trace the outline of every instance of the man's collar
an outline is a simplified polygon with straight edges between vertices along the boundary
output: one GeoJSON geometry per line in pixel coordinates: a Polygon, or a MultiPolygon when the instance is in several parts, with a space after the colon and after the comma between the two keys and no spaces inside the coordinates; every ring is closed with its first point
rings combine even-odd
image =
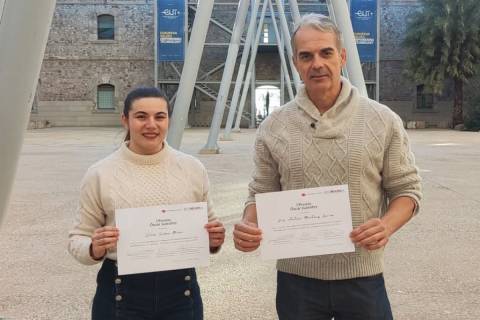
{"type": "Polygon", "coordinates": [[[323,117],[331,115],[334,116],[334,114],[339,105],[343,104],[349,97],[351,95],[352,87],[347,78],[341,77],[341,89],[339,94],[333,105],[328,110],[321,114],[320,112],[313,102],[309,97],[306,90],[305,85],[302,84],[299,89],[295,98],[296,103],[308,114],[314,119],[319,120],[323,117]]]}

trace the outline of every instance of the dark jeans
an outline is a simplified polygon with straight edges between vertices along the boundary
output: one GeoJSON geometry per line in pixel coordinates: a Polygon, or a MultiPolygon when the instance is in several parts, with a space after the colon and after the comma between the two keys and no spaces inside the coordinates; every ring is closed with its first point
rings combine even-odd
{"type": "Polygon", "coordinates": [[[116,264],[111,260],[105,260],[97,276],[97,287],[95,296],[93,300],[92,315],[92,320],[105,320],[116,319],[127,320],[148,319],[171,320],[203,320],[203,307],[196,276],[195,269],[188,269],[118,276],[116,264]]]}
{"type": "Polygon", "coordinates": [[[308,278],[286,273],[279,271],[277,275],[277,291],[276,302],[277,312],[280,320],[329,320],[333,319],[338,320],[392,320],[393,318],[382,274],[369,277],[329,281],[308,278]]]}

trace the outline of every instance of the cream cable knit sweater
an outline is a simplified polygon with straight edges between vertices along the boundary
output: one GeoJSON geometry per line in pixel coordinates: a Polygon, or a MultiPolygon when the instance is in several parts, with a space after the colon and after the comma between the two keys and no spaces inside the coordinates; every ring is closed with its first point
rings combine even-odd
{"type": "MultiPolygon", "coordinates": [[[[69,241],[68,250],[80,263],[89,265],[100,262],[93,260],[89,254],[90,238],[96,228],[107,225],[111,226],[115,225],[114,213],[116,209],[141,207],[196,202],[207,202],[209,222],[215,219],[209,194],[209,183],[206,170],[200,161],[191,156],[175,150],[166,143],[164,147],[159,153],[152,155],[141,155],[134,153],[124,144],[116,151],[106,158],[91,166],[88,170],[82,182],[80,196],[80,202],[74,227],[69,233],[69,241]]],[[[110,250],[105,257],[116,260],[116,250],[110,250]]]]}
{"type": "MultiPolygon", "coordinates": [[[[252,181],[249,186],[250,195],[246,205],[255,201],[254,194],[268,192],[344,184],[349,185],[353,227],[357,226],[372,218],[381,216],[385,213],[387,202],[401,196],[411,197],[418,204],[422,196],[419,176],[410,147],[407,134],[399,117],[387,107],[367,98],[360,96],[357,90],[346,79],[342,79],[342,90],[333,107],[322,115],[308,97],[303,86],[295,99],[272,113],[259,127],[255,147],[255,168],[252,181]]],[[[345,279],[375,275],[383,272],[383,249],[370,251],[357,247],[354,253],[284,259],[277,262],[278,270],[307,277],[328,280],[345,279]]]]}

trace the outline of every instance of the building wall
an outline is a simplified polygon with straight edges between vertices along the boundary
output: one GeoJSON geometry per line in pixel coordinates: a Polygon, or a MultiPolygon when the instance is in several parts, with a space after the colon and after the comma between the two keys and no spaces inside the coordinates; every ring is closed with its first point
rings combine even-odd
{"type": "Polygon", "coordinates": [[[54,15],[38,84],[35,110],[31,115],[31,120],[47,121],[54,126],[86,126],[119,125],[120,114],[126,93],[132,88],[141,85],[154,86],[153,4],[151,0],[114,1],[110,0],[66,1],[58,0],[54,15]],[[105,111],[97,111],[97,87],[101,84],[110,84],[115,86],[115,110],[105,111]],[[97,17],[101,14],[109,14],[115,16],[115,40],[97,40],[97,17]]]}
{"type": "MultiPolygon", "coordinates": [[[[53,126],[118,125],[123,100],[130,89],[142,85],[154,85],[154,31],[153,12],[154,0],[58,0],[38,85],[35,107],[30,119],[38,121],[47,121],[53,126]],[[100,112],[97,108],[97,87],[101,84],[115,85],[115,110],[100,112]],[[97,40],[97,17],[101,13],[115,16],[115,40],[97,40]]],[[[402,116],[405,121],[425,121],[430,126],[447,126],[451,113],[451,96],[448,89],[442,96],[436,98],[433,110],[418,110],[416,104],[416,85],[406,78],[404,72],[404,60],[405,52],[402,44],[409,15],[419,8],[419,0],[380,0],[381,36],[380,100],[402,116]]],[[[206,41],[211,44],[204,48],[198,78],[216,66],[225,62],[230,35],[211,22],[206,41]]],[[[255,69],[258,86],[267,84],[280,85],[280,60],[274,46],[259,48],[255,69]]],[[[189,121],[190,126],[208,126],[212,119],[215,101],[196,89],[190,106],[189,121]]],[[[228,27],[233,28],[238,0],[216,0],[212,17],[228,27]],[[230,1],[233,5],[224,5],[230,1]]],[[[178,87],[179,76],[168,62],[159,65],[159,80],[166,80],[161,85],[171,97],[178,87]]],[[[223,68],[203,79],[207,85],[218,92],[223,68]]],[[[300,10],[322,12],[326,7],[304,5],[313,1],[299,1],[300,10]]],[[[244,116],[250,117],[250,93],[244,107],[244,116]]],[[[189,22],[193,22],[194,11],[189,8],[189,22]]],[[[181,71],[183,65],[176,63],[176,67],[181,71]]],[[[248,126],[248,121],[242,120],[242,126],[248,126]]],[[[224,123],[228,113],[227,108],[224,113],[224,123]]],[[[235,70],[232,80],[237,79],[235,70]]],[[[234,87],[233,83],[230,87],[231,94],[234,87]]]]}
{"type": "Polygon", "coordinates": [[[402,42],[404,40],[407,28],[407,24],[412,13],[420,9],[420,2],[415,0],[382,0],[380,18],[381,22],[380,37],[380,101],[387,105],[400,115],[405,122],[412,121],[425,121],[426,125],[430,127],[449,127],[452,109],[451,96],[451,91],[447,85],[443,95],[435,97],[433,109],[429,110],[418,109],[416,101],[417,85],[405,76],[405,65],[404,61],[406,52],[402,42]]]}

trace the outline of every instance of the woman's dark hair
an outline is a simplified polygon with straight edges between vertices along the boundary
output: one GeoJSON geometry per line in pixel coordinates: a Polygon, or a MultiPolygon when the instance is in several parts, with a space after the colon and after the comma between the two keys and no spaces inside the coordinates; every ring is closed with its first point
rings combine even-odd
{"type": "MultiPolygon", "coordinates": [[[[156,97],[161,98],[165,100],[167,104],[168,116],[170,117],[172,112],[169,100],[165,93],[159,89],[155,87],[138,87],[129,92],[124,101],[123,115],[128,118],[128,115],[134,101],[143,98],[156,97]]],[[[124,141],[130,140],[130,134],[128,131],[124,141]]]]}

